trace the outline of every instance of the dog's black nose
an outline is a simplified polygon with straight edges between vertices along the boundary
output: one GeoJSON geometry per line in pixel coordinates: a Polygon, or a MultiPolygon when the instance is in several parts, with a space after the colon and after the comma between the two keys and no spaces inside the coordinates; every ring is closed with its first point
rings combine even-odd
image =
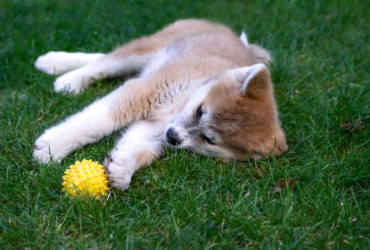
{"type": "Polygon", "coordinates": [[[166,138],[167,142],[173,145],[177,145],[181,143],[181,142],[177,137],[177,133],[171,128],[167,130],[166,134],[166,138]]]}

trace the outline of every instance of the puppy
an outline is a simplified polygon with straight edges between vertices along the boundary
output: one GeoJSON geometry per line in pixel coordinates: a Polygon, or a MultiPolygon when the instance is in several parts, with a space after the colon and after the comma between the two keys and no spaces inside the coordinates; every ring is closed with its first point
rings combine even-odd
{"type": "Polygon", "coordinates": [[[104,165],[111,185],[123,190],[128,188],[133,174],[143,166],[150,165],[154,158],[159,157],[163,154],[163,147],[176,147],[182,149],[189,149],[200,154],[231,160],[245,161],[250,158],[256,160],[269,155],[279,155],[287,151],[287,146],[285,136],[279,124],[278,114],[269,70],[263,63],[270,61],[270,54],[258,45],[249,45],[245,33],[239,38],[227,27],[202,20],[179,20],[153,35],[134,40],[108,54],[96,53],[92,54],[80,53],[51,52],[39,57],[35,63],[36,68],[48,74],[62,75],[54,82],[55,91],[81,92],[96,80],[128,74],[137,73],[136,77],[128,80],[113,92],[57,125],[46,130],[35,142],[33,157],[45,164],[51,160],[60,161],[73,151],[88,144],[93,143],[125,126],[130,125],[107,158],[104,165]]]}

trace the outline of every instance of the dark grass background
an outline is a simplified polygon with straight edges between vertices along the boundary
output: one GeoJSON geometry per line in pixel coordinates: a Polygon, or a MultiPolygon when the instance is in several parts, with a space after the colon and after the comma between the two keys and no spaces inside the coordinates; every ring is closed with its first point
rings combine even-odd
{"type": "Polygon", "coordinates": [[[365,118],[370,115],[370,1],[323,0],[301,1],[218,1],[184,1],[61,1],[1,0],[0,6],[0,249],[55,249],[70,248],[85,249],[96,246],[102,249],[234,249],[249,248],[272,249],[370,249],[370,149],[370,119],[365,118]],[[38,56],[52,50],[94,52],[107,52],[134,38],[149,34],[178,19],[190,17],[203,18],[226,24],[238,33],[245,29],[249,39],[269,49],[275,55],[271,68],[282,124],[291,149],[282,157],[244,163],[227,163],[181,151],[168,152],[149,167],[135,174],[129,191],[123,192],[113,189],[108,201],[82,201],[65,198],[61,190],[61,178],[66,167],[83,157],[101,161],[118,138],[119,132],[93,145],[80,149],[60,164],[40,165],[32,161],[32,147],[35,140],[47,127],[80,110],[97,98],[118,87],[119,80],[107,80],[96,84],[79,96],[66,96],[52,91],[55,78],[36,71],[32,65],[38,56]],[[296,186],[274,194],[274,185],[284,178],[297,178],[296,186]],[[359,130],[350,132],[340,128],[347,120],[359,130]]]}

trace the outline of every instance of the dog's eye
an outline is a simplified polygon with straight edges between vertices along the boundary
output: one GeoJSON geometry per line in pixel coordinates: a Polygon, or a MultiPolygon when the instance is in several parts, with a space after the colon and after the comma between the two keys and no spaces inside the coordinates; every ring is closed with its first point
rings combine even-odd
{"type": "Polygon", "coordinates": [[[212,145],[216,145],[215,144],[211,139],[204,135],[201,136],[205,139],[203,140],[206,140],[207,143],[212,145]]]}
{"type": "Polygon", "coordinates": [[[202,105],[201,105],[197,108],[196,112],[196,116],[198,120],[199,119],[202,117],[203,113],[202,109],[202,105]]]}

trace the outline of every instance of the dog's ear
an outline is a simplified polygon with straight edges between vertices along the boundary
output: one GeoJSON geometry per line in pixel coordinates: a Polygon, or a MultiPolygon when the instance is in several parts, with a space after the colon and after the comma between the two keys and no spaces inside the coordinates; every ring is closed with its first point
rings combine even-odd
{"type": "Polygon", "coordinates": [[[271,78],[270,73],[266,65],[262,64],[256,64],[249,67],[240,68],[233,70],[234,76],[237,82],[242,85],[241,90],[241,94],[249,96],[258,96],[262,94],[266,91],[271,88],[271,78]]]}

